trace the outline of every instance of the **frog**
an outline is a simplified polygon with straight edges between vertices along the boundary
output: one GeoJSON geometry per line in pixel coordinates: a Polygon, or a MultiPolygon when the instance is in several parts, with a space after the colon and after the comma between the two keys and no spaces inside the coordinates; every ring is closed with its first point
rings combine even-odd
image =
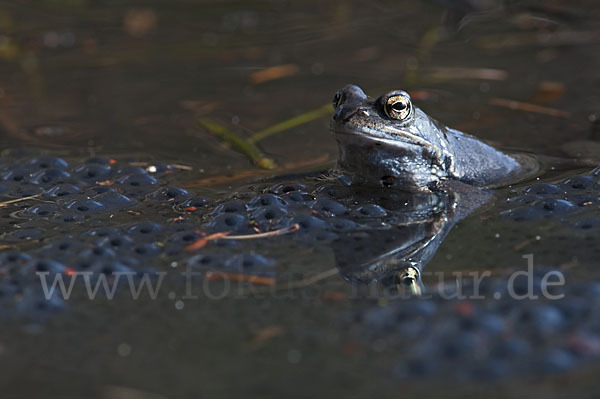
{"type": "Polygon", "coordinates": [[[524,170],[517,158],[500,151],[469,134],[447,127],[414,105],[409,94],[402,90],[392,90],[374,98],[370,97],[358,86],[350,84],[337,91],[333,99],[334,113],[331,123],[331,130],[339,147],[338,168],[353,184],[393,188],[413,192],[430,192],[438,190],[448,181],[457,181],[479,187],[495,187],[514,178],[524,170]]]}

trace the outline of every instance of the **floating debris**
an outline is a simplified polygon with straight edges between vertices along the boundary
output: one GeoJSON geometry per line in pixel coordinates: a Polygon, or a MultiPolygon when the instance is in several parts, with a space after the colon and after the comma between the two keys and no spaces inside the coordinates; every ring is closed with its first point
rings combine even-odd
{"type": "Polygon", "coordinates": [[[255,84],[259,84],[267,82],[273,80],[279,79],[296,75],[299,71],[299,67],[294,64],[286,64],[282,65],[270,67],[256,72],[254,72],[250,75],[250,79],[251,83],[255,84]]]}
{"type": "Polygon", "coordinates": [[[437,67],[429,70],[423,79],[427,81],[438,81],[472,79],[501,81],[508,79],[508,72],[500,69],[486,68],[472,68],[458,67],[454,68],[448,67],[437,67]]]}
{"type": "Polygon", "coordinates": [[[190,252],[200,249],[206,246],[208,242],[220,239],[229,240],[244,240],[266,238],[283,235],[296,231],[300,228],[298,224],[294,224],[294,225],[276,230],[261,233],[244,235],[230,235],[230,232],[222,232],[213,234],[203,237],[186,247],[184,250],[190,252]]]}
{"type": "Polygon", "coordinates": [[[516,110],[535,113],[547,115],[556,117],[565,118],[570,118],[571,115],[570,112],[562,110],[519,101],[500,98],[494,97],[489,100],[488,104],[516,110]]]}

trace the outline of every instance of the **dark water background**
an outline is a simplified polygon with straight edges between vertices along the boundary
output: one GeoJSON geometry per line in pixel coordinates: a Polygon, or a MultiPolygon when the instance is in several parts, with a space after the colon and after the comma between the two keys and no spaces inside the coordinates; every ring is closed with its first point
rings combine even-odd
{"type": "MultiPolygon", "coordinates": [[[[196,121],[206,117],[244,136],[329,104],[335,91],[347,83],[356,83],[372,96],[396,87],[409,90],[420,108],[450,126],[470,132],[502,148],[567,160],[556,176],[566,176],[595,163],[600,153],[600,8],[596,1],[304,1],[144,1],[45,0],[0,2],[0,148],[26,148],[73,158],[95,155],[174,162],[191,167],[185,182],[259,171],[244,155],[227,148],[196,121]],[[507,99],[527,103],[509,107],[507,99]]],[[[0,397],[92,397],[125,399],[175,397],[326,397],[388,397],[414,393],[440,393],[447,396],[483,393],[491,397],[529,389],[546,398],[560,397],[562,388],[594,387],[593,373],[588,370],[563,380],[505,383],[493,388],[452,384],[453,390],[396,381],[389,375],[390,352],[356,351],[330,323],[349,303],[299,298],[205,301],[188,304],[181,312],[167,299],[143,305],[106,303],[34,328],[3,327],[0,336],[0,397]],[[277,326],[275,339],[255,338],[269,326],[277,326]]],[[[518,267],[523,254],[534,252],[541,262],[555,266],[578,260],[580,277],[595,273],[597,245],[552,236],[552,226],[509,227],[484,215],[464,223],[448,238],[429,267],[435,270],[518,267]],[[541,233],[548,243],[519,244],[541,233]]],[[[337,150],[326,114],[310,122],[262,140],[258,146],[279,165],[320,167],[334,160],[337,150]]],[[[343,282],[331,282],[331,289],[345,290],[343,282]]]]}

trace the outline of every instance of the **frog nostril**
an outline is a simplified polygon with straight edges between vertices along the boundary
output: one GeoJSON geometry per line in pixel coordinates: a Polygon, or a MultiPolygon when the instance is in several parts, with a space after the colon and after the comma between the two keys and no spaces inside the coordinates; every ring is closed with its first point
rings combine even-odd
{"type": "Polygon", "coordinates": [[[352,116],[358,112],[359,108],[356,106],[344,104],[337,108],[335,113],[334,114],[333,119],[336,121],[347,122],[352,116]]]}
{"type": "Polygon", "coordinates": [[[355,85],[347,85],[341,89],[335,94],[333,102],[336,109],[345,104],[353,104],[357,105],[362,103],[368,97],[361,88],[355,85]]]}
{"type": "Polygon", "coordinates": [[[338,91],[334,96],[333,101],[333,105],[334,109],[336,109],[345,101],[345,97],[342,91],[338,91]]]}

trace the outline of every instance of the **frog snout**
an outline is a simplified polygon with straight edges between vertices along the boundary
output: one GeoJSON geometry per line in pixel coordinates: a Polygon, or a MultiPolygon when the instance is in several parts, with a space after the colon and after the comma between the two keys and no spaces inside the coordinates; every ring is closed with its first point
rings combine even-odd
{"type": "Polygon", "coordinates": [[[345,122],[349,120],[358,110],[358,107],[355,105],[342,105],[337,108],[333,116],[334,121],[339,122],[345,122]]]}
{"type": "Polygon", "coordinates": [[[334,108],[338,108],[341,106],[352,105],[356,106],[361,104],[367,97],[367,96],[361,88],[355,85],[350,84],[337,91],[334,97],[333,102],[334,108]]]}
{"type": "Polygon", "coordinates": [[[333,117],[334,121],[345,121],[355,113],[366,98],[368,97],[361,88],[355,85],[347,85],[336,93],[333,100],[333,104],[335,109],[335,113],[333,117]]]}

